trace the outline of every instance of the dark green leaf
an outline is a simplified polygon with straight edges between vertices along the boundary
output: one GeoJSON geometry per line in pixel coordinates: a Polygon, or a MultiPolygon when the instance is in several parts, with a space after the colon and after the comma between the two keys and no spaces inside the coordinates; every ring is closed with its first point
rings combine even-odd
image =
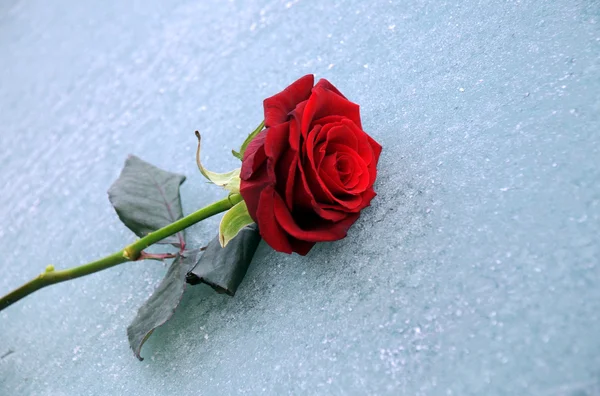
{"type": "MultiPolygon", "coordinates": [[[[179,219],[183,216],[179,191],[180,186],[185,180],[185,176],[180,175],[162,170],[131,154],[127,159],[124,167],[119,177],[110,188],[108,192],[109,199],[122,222],[138,236],[142,237],[179,219]]],[[[170,243],[180,247],[184,245],[184,236],[182,232],[166,238],[159,243],[170,243]]]]}
{"type": "Polygon", "coordinates": [[[227,294],[233,296],[244,277],[261,238],[255,224],[252,224],[243,228],[225,247],[221,247],[219,236],[212,240],[207,247],[206,250],[192,270],[187,275],[187,282],[191,284],[205,283],[211,286],[218,292],[227,294]]]}
{"type": "Polygon", "coordinates": [[[185,287],[186,274],[197,261],[200,250],[195,250],[185,251],[174,260],[168,270],[166,275],[152,295],[142,306],[138,311],[137,315],[127,330],[128,337],[130,346],[139,360],[144,360],[140,355],[141,349],[144,343],[156,328],[162,325],[170,319],[181,300],[185,287]]]}

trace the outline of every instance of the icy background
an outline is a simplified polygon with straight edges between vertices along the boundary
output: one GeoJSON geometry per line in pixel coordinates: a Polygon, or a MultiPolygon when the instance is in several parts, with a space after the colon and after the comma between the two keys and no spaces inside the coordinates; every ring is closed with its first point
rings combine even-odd
{"type": "MultiPolygon", "coordinates": [[[[319,245],[305,258],[274,253],[263,242],[235,299],[214,293],[208,286],[190,287],[173,320],[155,332],[141,353],[147,359],[139,363],[128,348],[125,329],[167,269],[157,262],[130,263],[81,279],[47,288],[0,312],[0,395],[305,395],[599,395],[600,387],[600,2],[596,1],[438,1],[207,0],[143,1],[4,0],[0,4],[0,294],[37,275],[49,262],[60,268],[83,263],[117,250],[133,239],[109,205],[106,192],[130,152],[163,168],[189,175],[182,192],[185,213],[222,197],[224,193],[205,183],[194,165],[195,128],[204,132],[205,163],[214,170],[228,171],[238,164],[229,154],[262,119],[262,100],[308,72],[330,79],[352,100],[362,105],[363,127],[384,146],[376,189],[379,194],[344,241],[319,245]]],[[[217,218],[194,226],[189,239],[199,246],[215,235],[217,218]]]]}

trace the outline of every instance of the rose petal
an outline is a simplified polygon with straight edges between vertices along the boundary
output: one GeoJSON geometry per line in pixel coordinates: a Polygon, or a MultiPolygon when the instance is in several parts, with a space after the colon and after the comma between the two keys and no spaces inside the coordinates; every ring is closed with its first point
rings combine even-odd
{"type": "Polygon", "coordinates": [[[302,180],[305,184],[308,191],[310,191],[315,201],[312,205],[321,207],[325,204],[329,204],[328,208],[335,208],[341,211],[349,211],[354,212],[355,207],[360,204],[360,196],[354,196],[347,194],[343,196],[337,196],[329,190],[328,185],[333,185],[334,181],[325,173],[319,174],[310,162],[306,161],[304,164],[298,165],[302,176],[302,180]],[[338,203],[338,207],[334,205],[338,203]]]}
{"type": "Polygon", "coordinates": [[[327,142],[319,143],[315,148],[314,151],[314,162],[313,160],[316,169],[320,169],[323,160],[327,153],[327,144],[327,142]]]}
{"type": "Polygon", "coordinates": [[[297,153],[289,151],[292,153],[292,160],[288,172],[288,178],[285,185],[285,197],[286,203],[291,211],[294,207],[295,203],[300,201],[300,197],[294,195],[295,188],[296,182],[296,176],[298,172],[298,160],[297,153]]]}
{"type": "Polygon", "coordinates": [[[338,123],[344,126],[344,132],[342,133],[336,130],[336,134],[327,137],[328,142],[334,142],[344,144],[352,148],[357,151],[366,164],[370,164],[373,157],[373,151],[370,146],[368,135],[353,122],[345,117],[338,123]]]}
{"type": "Polygon", "coordinates": [[[294,110],[290,114],[290,120],[289,141],[290,147],[296,151],[300,153],[301,141],[301,122],[307,102],[308,101],[303,101],[298,104],[294,110]]]}
{"type": "Polygon", "coordinates": [[[333,130],[337,131],[333,136],[342,138],[345,134],[343,124],[337,122],[324,125],[325,126],[315,125],[308,133],[305,142],[304,152],[305,150],[306,155],[315,166],[316,169],[318,169],[325,153],[330,140],[329,138],[333,130]]]}
{"type": "Polygon", "coordinates": [[[365,133],[366,136],[373,150],[373,151],[375,158],[375,163],[377,163],[379,159],[382,150],[382,146],[372,138],[372,137],[365,133]]]}
{"type": "MultiPolygon", "coordinates": [[[[341,182],[335,180],[336,176],[330,175],[324,172],[320,175],[322,183],[326,186],[327,190],[333,197],[334,201],[348,211],[354,211],[354,209],[361,204],[362,200],[360,194],[355,195],[350,193],[333,193],[338,190],[332,186],[337,186],[337,184],[341,185],[341,182]]],[[[338,188],[343,191],[343,185],[338,188]]]]}
{"type": "MultiPolygon", "coordinates": [[[[355,135],[354,129],[361,132],[350,120],[344,119],[346,123],[351,124],[353,129],[348,129],[348,126],[341,122],[333,122],[322,126],[318,124],[308,133],[305,143],[305,149],[306,155],[314,165],[315,169],[319,169],[323,158],[325,154],[332,151],[327,149],[328,145],[334,143],[345,144],[350,147],[354,148],[354,150],[358,149],[358,139],[355,135]]],[[[369,158],[371,158],[371,153],[369,150],[369,158]]]]}
{"type": "Polygon", "coordinates": [[[331,205],[327,208],[323,208],[322,204],[318,203],[306,179],[304,171],[299,164],[297,167],[297,173],[295,177],[296,180],[294,186],[294,203],[293,207],[294,209],[298,208],[307,211],[314,211],[318,216],[331,221],[338,221],[346,217],[346,212],[338,205],[331,205]]]}
{"type": "Polygon", "coordinates": [[[341,120],[345,119],[346,117],[339,115],[331,115],[315,120],[313,120],[312,125],[319,125],[323,126],[329,124],[335,124],[341,122],[341,120]]]}
{"type": "Polygon", "coordinates": [[[327,143],[335,143],[344,144],[356,151],[359,149],[359,140],[356,134],[357,127],[349,120],[344,120],[339,123],[337,123],[333,126],[327,132],[327,143]]]}
{"type": "Polygon", "coordinates": [[[336,162],[335,166],[338,172],[341,181],[347,189],[348,188],[354,187],[355,184],[349,186],[349,182],[353,181],[353,176],[355,173],[355,165],[353,160],[347,155],[343,153],[336,153],[336,162]]]}
{"type": "MultiPolygon", "coordinates": [[[[367,190],[362,194],[360,195],[361,199],[361,203],[355,208],[351,210],[347,210],[346,214],[350,213],[354,213],[362,211],[365,207],[370,206],[371,200],[377,195],[372,188],[367,190]]],[[[334,210],[339,209],[339,206],[327,204],[321,204],[322,210],[334,210]]]]}
{"type": "Polygon", "coordinates": [[[361,170],[356,170],[355,166],[354,161],[349,161],[353,164],[349,166],[353,169],[347,174],[340,174],[340,178],[344,184],[346,190],[350,192],[354,191],[360,180],[360,179],[364,172],[361,170]]]}
{"type": "Polygon", "coordinates": [[[246,204],[250,215],[255,222],[257,222],[257,211],[260,204],[261,206],[260,198],[261,192],[268,186],[272,184],[269,180],[265,162],[262,167],[258,169],[251,179],[243,180],[242,178],[240,185],[240,193],[246,204]]]}
{"type": "Polygon", "coordinates": [[[370,204],[373,198],[377,195],[372,188],[363,193],[362,198],[363,202],[361,203],[360,210],[364,209],[365,207],[370,206],[370,204]]]}
{"type": "Polygon", "coordinates": [[[382,146],[374,140],[368,135],[366,135],[370,145],[373,151],[373,160],[369,167],[371,183],[372,185],[375,181],[377,176],[377,169],[376,169],[380,155],[382,150],[382,146]]]}
{"type": "Polygon", "coordinates": [[[347,193],[346,189],[339,176],[339,173],[336,167],[337,158],[335,154],[330,154],[325,157],[319,170],[319,175],[325,183],[328,190],[333,194],[337,196],[342,196],[347,193]]]}
{"type": "Polygon", "coordinates": [[[302,117],[302,127],[301,131],[302,135],[306,137],[311,126],[313,120],[319,119],[331,115],[343,116],[349,119],[362,129],[360,115],[359,106],[338,95],[332,91],[319,87],[314,87],[306,105],[302,117]]]}
{"type": "Polygon", "coordinates": [[[257,222],[260,233],[262,237],[274,250],[286,253],[291,254],[293,250],[283,229],[276,220],[274,213],[274,202],[281,199],[272,186],[269,186],[260,193],[260,204],[257,213],[257,222]]]}
{"type": "MultiPolygon", "coordinates": [[[[351,186],[345,186],[345,192],[351,194],[361,193],[371,186],[372,182],[370,176],[370,170],[368,166],[356,151],[353,150],[347,146],[342,144],[330,144],[328,147],[328,155],[343,155],[353,162],[354,171],[352,177],[352,181],[356,176],[359,181],[351,186]]],[[[327,173],[331,175],[331,171],[329,169],[327,173]]],[[[319,175],[322,176],[321,170],[319,170],[319,175]]],[[[335,170],[337,173],[337,168],[335,170]]]]}
{"type": "Polygon", "coordinates": [[[342,153],[336,153],[336,167],[340,175],[350,175],[352,172],[354,168],[354,164],[350,157],[346,154],[342,153]]]}
{"type": "Polygon", "coordinates": [[[348,211],[341,211],[339,205],[334,208],[325,208],[319,204],[315,203],[313,209],[318,216],[324,219],[331,221],[336,222],[340,221],[348,216],[348,211]]]}
{"type": "Polygon", "coordinates": [[[318,87],[326,89],[333,92],[342,97],[345,99],[347,98],[332,84],[327,80],[325,79],[320,79],[315,86],[318,87]]]}
{"type": "Polygon", "coordinates": [[[297,166],[298,160],[297,153],[292,150],[287,150],[281,157],[275,167],[274,172],[275,188],[278,194],[285,198],[291,210],[294,201],[293,192],[293,188],[295,181],[295,175],[297,171],[297,166]]]}
{"type": "MultiPolygon", "coordinates": [[[[303,149],[305,156],[312,164],[315,164],[315,137],[319,136],[322,128],[321,126],[317,125],[310,131],[305,140],[305,143],[303,149]]],[[[319,158],[320,163],[321,158],[319,158]]]]}
{"type": "Polygon", "coordinates": [[[305,256],[312,248],[315,244],[315,242],[304,241],[299,239],[288,236],[292,250],[300,255],[305,256]]]}
{"type": "Polygon", "coordinates": [[[296,108],[299,103],[308,99],[310,95],[314,82],[314,76],[310,74],[297,80],[281,92],[269,98],[265,99],[263,104],[264,108],[265,126],[269,127],[277,125],[288,120],[290,112],[296,108]]]}
{"type": "Polygon", "coordinates": [[[276,160],[284,153],[286,152],[289,146],[289,129],[290,123],[286,122],[269,128],[264,142],[266,155],[270,158],[276,160]]]}
{"type": "Polygon", "coordinates": [[[264,130],[254,137],[254,138],[248,145],[244,154],[240,175],[242,180],[252,177],[253,172],[261,166],[266,159],[266,155],[264,149],[264,144],[268,130],[264,130]]]}
{"type": "Polygon", "coordinates": [[[311,192],[311,194],[315,201],[319,202],[330,203],[334,203],[335,201],[331,196],[331,194],[322,186],[318,176],[317,170],[314,165],[307,160],[306,160],[299,164],[299,169],[302,176],[302,180],[306,186],[306,190],[311,192]]]}
{"type": "Polygon", "coordinates": [[[265,153],[268,158],[267,163],[267,169],[269,173],[269,178],[276,183],[277,186],[281,185],[285,191],[285,179],[278,178],[276,174],[276,169],[279,168],[278,162],[279,162],[281,156],[285,155],[289,150],[289,143],[288,139],[289,131],[289,122],[288,122],[269,128],[264,145],[264,149],[265,153]]]}
{"type": "Polygon", "coordinates": [[[296,222],[287,208],[281,197],[275,195],[273,202],[273,210],[278,223],[289,235],[298,239],[311,242],[332,241],[341,239],[345,237],[350,226],[355,222],[358,217],[359,213],[353,213],[341,221],[337,222],[332,222],[324,220],[320,222],[313,222],[310,229],[302,229],[296,222]]]}

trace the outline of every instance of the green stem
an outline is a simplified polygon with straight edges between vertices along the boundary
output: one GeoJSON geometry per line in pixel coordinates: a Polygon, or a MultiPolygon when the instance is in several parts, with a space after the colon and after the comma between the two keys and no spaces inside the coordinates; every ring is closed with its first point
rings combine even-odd
{"type": "Polygon", "coordinates": [[[227,210],[242,200],[240,194],[235,194],[209,205],[136,241],[117,252],[98,260],[76,267],[55,271],[52,267],[48,267],[45,272],[6,295],[0,298],[0,311],[30,294],[46,286],[91,274],[125,262],[137,260],[147,247],[183,230],[207,218],[227,210]]]}

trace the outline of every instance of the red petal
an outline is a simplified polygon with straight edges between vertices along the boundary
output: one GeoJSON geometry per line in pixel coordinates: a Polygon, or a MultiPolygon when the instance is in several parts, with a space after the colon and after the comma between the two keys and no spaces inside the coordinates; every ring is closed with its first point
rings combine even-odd
{"type": "Polygon", "coordinates": [[[309,130],[313,120],[317,120],[327,116],[344,116],[352,121],[362,130],[360,117],[360,113],[358,105],[349,101],[341,96],[331,91],[321,87],[314,87],[311,95],[308,100],[302,116],[302,133],[305,137],[309,130]]]}
{"type": "MultiPolygon", "coordinates": [[[[360,197],[361,198],[361,202],[358,206],[351,210],[347,210],[345,214],[352,213],[357,213],[361,211],[366,207],[370,205],[371,200],[377,195],[372,188],[363,193],[360,197]]],[[[341,207],[338,205],[334,205],[324,204],[320,206],[322,206],[322,210],[335,210],[341,207]]]]}
{"type": "Polygon", "coordinates": [[[307,101],[303,101],[297,105],[295,109],[291,113],[290,124],[289,141],[290,147],[299,152],[301,143],[301,122],[302,118],[306,105],[307,101]]]}
{"type": "Polygon", "coordinates": [[[361,205],[360,211],[366,207],[371,205],[370,204],[373,198],[377,195],[372,188],[371,188],[364,193],[362,197],[363,201],[361,205]]]}
{"type": "Polygon", "coordinates": [[[351,175],[354,169],[354,163],[351,158],[347,155],[343,153],[336,153],[336,167],[341,177],[342,176],[347,176],[351,175]]]}
{"type": "Polygon", "coordinates": [[[268,129],[268,133],[265,140],[264,146],[264,150],[267,157],[267,167],[269,174],[269,178],[279,186],[285,186],[285,179],[277,178],[276,169],[280,168],[279,162],[281,157],[285,155],[289,150],[288,136],[289,134],[289,122],[288,122],[274,126],[268,129]]]}
{"type": "Polygon", "coordinates": [[[242,180],[251,178],[254,171],[260,167],[266,159],[266,153],[265,155],[264,145],[267,133],[266,129],[254,137],[245,150],[240,174],[242,180]]]}
{"type": "MultiPolygon", "coordinates": [[[[327,205],[327,208],[322,204],[317,202],[312,191],[311,191],[305,175],[304,170],[301,166],[297,166],[298,173],[295,179],[301,178],[295,183],[294,190],[294,208],[301,207],[308,211],[312,210],[319,216],[326,220],[337,221],[347,217],[347,211],[342,210],[345,209],[339,205],[327,205]]],[[[321,194],[325,194],[318,187],[321,194]]]]}
{"type": "Polygon", "coordinates": [[[301,172],[303,182],[307,191],[310,191],[312,197],[314,201],[321,202],[330,203],[334,203],[333,197],[322,187],[315,166],[307,160],[300,163],[298,167],[301,172]]]}
{"type": "Polygon", "coordinates": [[[264,142],[266,155],[271,159],[277,160],[289,147],[289,121],[269,128],[264,142]]]}
{"type": "Polygon", "coordinates": [[[346,97],[332,84],[327,80],[325,79],[320,79],[315,86],[317,87],[321,87],[328,90],[333,92],[346,99],[346,97]]]}
{"type": "Polygon", "coordinates": [[[274,195],[273,206],[275,216],[280,226],[290,235],[300,240],[312,242],[332,241],[341,239],[345,237],[350,226],[355,222],[358,217],[358,213],[354,213],[347,216],[344,220],[337,222],[324,221],[312,223],[310,229],[302,229],[296,222],[287,208],[281,197],[274,195]]]}
{"type": "Polygon", "coordinates": [[[329,115],[331,116],[326,116],[322,118],[313,121],[312,125],[321,125],[323,126],[328,124],[340,122],[341,120],[345,119],[345,117],[340,115],[329,115]]]}
{"type": "MultiPolygon", "coordinates": [[[[360,197],[351,195],[342,196],[338,196],[327,187],[332,186],[335,182],[330,175],[325,172],[318,172],[313,163],[309,161],[304,161],[299,167],[306,190],[310,191],[316,202],[315,203],[320,206],[323,204],[339,204],[338,209],[352,211],[360,204],[360,197]]],[[[358,154],[346,146],[342,146],[352,155],[356,157],[356,163],[359,164],[361,169],[366,169],[366,166],[358,154]]],[[[365,175],[367,180],[361,182],[360,187],[355,190],[362,192],[370,183],[369,175],[365,175]]]]}
{"type": "Polygon", "coordinates": [[[291,164],[290,164],[288,172],[288,176],[285,187],[285,191],[286,203],[289,209],[292,210],[294,206],[294,202],[298,200],[294,195],[294,192],[296,180],[296,175],[298,171],[297,167],[298,161],[297,153],[294,153],[291,164]]]}
{"type": "MultiPolygon", "coordinates": [[[[371,170],[375,168],[375,166],[369,167],[369,166],[358,153],[347,146],[342,144],[330,144],[328,147],[328,155],[332,155],[337,154],[338,156],[343,155],[346,159],[351,161],[353,166],[353,172],[351,176],[351,180],[358,179],[358,181],[353,185],[346,185],[346,192],[355,194],[357,193],[361,193],[371,186],[375,180],[371,178],[371,170]]],[[[319,169],[320,176],[322,172],[319,169]]]]}
{"type": "Polygon", "coordinates": [[[379,159],[382,150],[382,146],[372,138],[372,137],[365,133],[370,144],[373,150],[375,157],[375,163],[377,163],[379,159]]]}
{"type": "MultiPolygon", "coordinates": [[[[334,201],[339,205],[338,208],[349,211],[352,211],[361,204],[362,200],[360,195],[356,195],[339,193],[335,196],[331,190],[338,190],[329,186],[334,186],[342,183],[338,181],[337,183],[333,176],[324,172],[320,175],[322,182],[326,187],[328,193],[332,196],[334,201]]],[[[343,186],[338,188],[343,190],[343,186]]]]}
{"type": "Polygon", "coordinates": [[[294,184],[293,191],[294,209],[300,209],[308,211],[312,210],[315,203],[315,198],[313,194],[305,180],[301,166],[298,164],[297,168],[297,173],[295,176],[296,180],[294,184]]]}
{"type": "Polygon", "coordinates": [[[288,120],[289,114],[299,103],[308,99],[310,95],[314,82],[314,76],[310,74],[299,79],[286,88],[281,92],[271,97],[264,100],[264,107],[265,123],[266,127],[269,127],[277,125],[288,120]]]}
{"type": "Polygon", "coordinates": [[[330,154],[324,158],[321,168],[319,170],[319,175],[324,183],[326,188],[333,194],[337,196],[342,196],[347,193],[346,189],[339,176],[339,173],[336,168],[336,164],[337,160],[335,154],[330,154]]]}
{"type": "Polygon", "coordinates": [[[313,208],[318,215],[324,219],[335,222],[339,221],[347,217],[349,211],[339,211],[339,204],[335,209],[329,208],[325,208],[315,203],[315,207],[313,208]]]}
{"type": "Polygon", "coordinates": [[[316,142],[316,138],[321,135],[320,131],[323,130],[321,126],[317,125],[310,131],[305,140],[303,149],[303,153],[305,153],[305,157],[303,158],[307,158],[316,169],[318,167],[317,162],[320,162],[322,158],[318,154],[318,161],[315,161],[315,154],[316,148],[316,144],[321,142],[316,142]]]}
{"type": "Polygon", "coordinates": [[[358,151],[359,143],[358,136],[357,138],[356,134],[357,127],[353,123],[348,120],[344,120],[333,127],[328,131],[327,136],[327,143],[337,143],[344,144],[353,149],[358,151]]]}
{"type": "Polygon", "coordinates": [[[240,185],[240,193],[246,204],[250,215],[255,222],[257,221],[257,210],[261,204],[260,199],[261,194],[264,189],[271,184],[268,177],[268,173],[266,168],[266,164],[262,164],[264,165],[256,171],[251,179],[247,180],[242,179],[240,185]]]}
{"type": "Polygon", "coordinates": [[[305,256],[312,248],[315,244],[315,242],[313,242],[303,241],[292,237],[288,237],[289,240],[292,247],[293,251],[299,254],[300,255],[305,256]]]}
{"type": "Polygon", "coordinates": [[[371,147],[372,147],[374,160],[372,162],[369,166],[369,170],[370,174],[371,184],[375,182],[377,175],[377,166],[380,155],[382,150],[382,146],[374,140],[368,135],[366,135],[371,147]]]}
{"type": "Polygon", "coordinates": [[[272,187],[270,186],[265,188],[260,195],[260,204],[257,213],[257,222],[260,234],[267,244],[277,251],[291,254],[293,250],[283,229],[277,222],[274,213],[274,204],[275,198],[281,199],[272,187]]]}

